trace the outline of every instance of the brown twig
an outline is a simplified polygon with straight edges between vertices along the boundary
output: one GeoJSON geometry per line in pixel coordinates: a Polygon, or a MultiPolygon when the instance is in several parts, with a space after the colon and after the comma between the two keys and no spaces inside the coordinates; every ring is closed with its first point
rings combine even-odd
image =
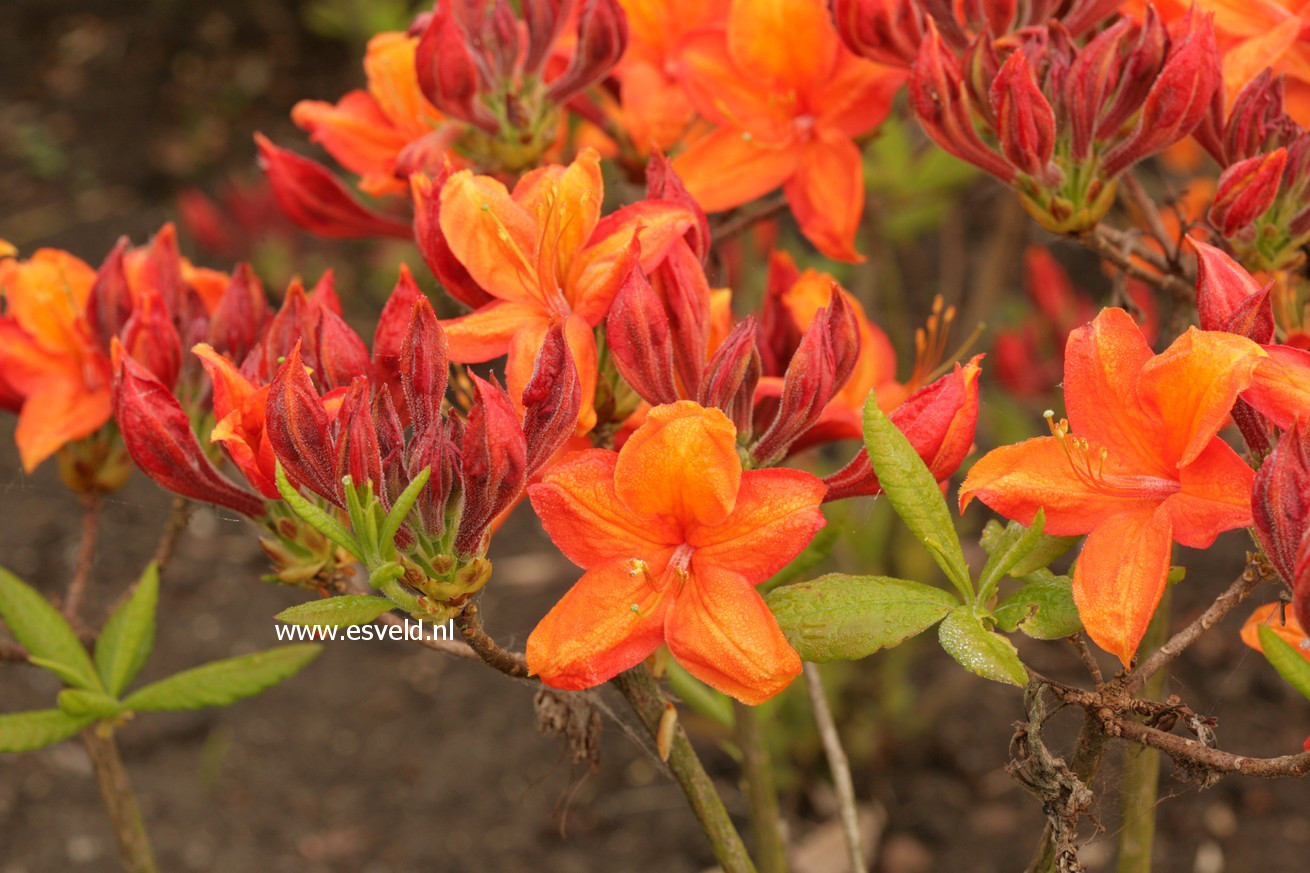
{"type": "MultiPolygon", "coordinates": [[[[1118,245],[1115,232],[1101,224],[1079,238],[1082,244],[1129,275],[1168,293],[1178,302],[1190,304],[1194,299],[1193,286],[1169,270],[1173,268],[1156,256],[1154,266],[1163,266],[1164,272],[1153,272],[1143,268],[1126,255],[1118,245]]],[[[1149,261],[1153,261],[1140,248],[1136,251],[1149,261]]]]}
{"type": "Polygon", "coordinates": [[[1165,253],[1165,257],[1170,264],[1177,264],[1179,254],[1177,240],[1171,238],[1160,217],[1160,208],[1132,172],[1122,174],[1120,181],[1122,189],[1134,207],[1140,212],[1149,232],[1158,241],[1165,253]]]}
{"type": "Polygon", "coordinates": [[[1258,584],[1268,578],[1258,564],[1250,563],[1247,568],[1197,619],[1175,634],[1156,651],[1128,675],[1112,682],[1123,695],[1128,696],[1137,692],[1150,677],[1173,661],[1203,633],[1218,623],[1234,608],[1243,601],[1258,584]]]}
{"type": "Polygon", "coordinates": [[[105,725],[94,725],[82,731],[81,737],[96,776],[101,795],[112,822],[121,860],[126,873],[157,873],[158,869],[137,800],[127,773],[124,768],[111,730],[105,725]]]}
{"type": "Polygon", "coordinates": [[[862,843],[855,793],[848,760],[823,688],[821,674],[817,664],[805,662],[803,667],[805,680],[812,708],[828,762],[838,800],[841,824],[847,847],[851,873],[863,873],[867,870],[862,843]]]}
{"type": "Polygon", "coordinates": [[[161,574],[170,561],[174,553],[178,541],[185,530],[190,518],[192,505],[190,501],[180,496],[174,496],[169,516],[156,547],[153,560],[161,574]]]}
{"type": "Polygon", "coordinates": [[[780,193],[772,198],[757,201],[747,207],[737,210],[717,225],[711,228],[711,237],[714,243],[718,244],[733,238],[757,223],[787,208],[786,196],[780,193]]]}
{"type": "Polygon", "coordinates": [[[1103,684],[1104,680],[1100,666],[1082,634],[1078,633],[1068,639],[1074,645],[1081,660],[1088,672],[1095,685],[1099,686],[1103,684]]]}
{"type": "Polygon", "coordinates": [[[1103,731],[1110,736],[1117,736],[1162,751],[1179,763],[1183,763],[1216,773],[1236,774],[1260,778],[1302,777],[1310,774],[1310,751],[1271,758],[1258,758],[1239,755],[1203,745],[1198,741],[1109,714],[1103,716],[1103,731]]]}
{"type": "Polygon", "coordinates": [[[454,619],[471,650],[483,661],[504,674],[513,678],[525,679],[530,677],[525,657],[521,654],[503,649],[487,634],[482,625],[480,615],[476,604],[469,604],[454,619]]]}
{"type": "Polygon", "coordinates": [[[80,542],[74,574],[69,584],[63,606],[63,613],[75,626],[79,623],[77,618],[93,568],[95,548],[98,537],[98,513],[101,499],[97,493],[82,495],[82,525],[80,542]]]}
{"type": "MultiPolygon", "coordinates": [[[[732,822],[715,787],[680,724],[674,725],[667,763],[670,773],[682,789],[708,840],[715,856],[725,873],[755,873],[755,867],[736,828],[732,822]]],[[[612,680],[644,725],[652,738],[657,738],[668,701],[658,684],[644,664],[618,675],[612,680]]]]}

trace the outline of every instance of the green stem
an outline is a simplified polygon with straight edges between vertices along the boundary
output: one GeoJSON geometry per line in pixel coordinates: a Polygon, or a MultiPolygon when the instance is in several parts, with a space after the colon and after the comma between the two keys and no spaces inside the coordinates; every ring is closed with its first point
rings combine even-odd
{"type": "MultiPolygon", "coordinates": [[[[680,724],[674,727],[667,763],[671,774],[682,789],[724,873],[755,873],[756,869],[712,782],[680,724]]],[[[652,738],[657,738],[666,707],[667,699],[644,664],[618,675],[612,681],[641,720],[652,738]]]]}
{"type": "MultiPolygon", "coordinates": [[[[1160,754],[1156,749],[1132,745],[1125,749],[1122,797],[1122,816],[1117,873],[1148,873],[1151,869],[1157,807],[1160,754]]],[[[1143,652],[1154,652],[1168,640],[1171,589],[1167,588],[1139,648],[1143,652]]],[[[1158,701],[1164,693],[1166,671],[1160,670],[1150,677],[1144,685],[1142,697],[1158,701]]]]}
{"type": "Polygon", "coordinates": [[[788,866],[785,841],[781,829],[781,816],[773,771],[766,739],[756,708],[734,701],[735,737],[742,755],[742,767],[750,813],[751,827],[760,873],[786,873],[788,866]]]}
{"type": "Polygon", "coordinates": [[[127,773],[123,766],[111,729],[104,725],[93,725],[82,732],[82,739],[93,768],[104,804],[110,816],[124,870],[128,873],[159,873],[137,800],[127,773]]]}

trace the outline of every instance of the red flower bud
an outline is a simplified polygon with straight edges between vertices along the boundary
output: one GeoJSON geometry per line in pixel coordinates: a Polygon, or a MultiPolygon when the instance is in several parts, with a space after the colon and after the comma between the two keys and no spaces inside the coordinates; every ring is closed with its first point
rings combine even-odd
{"type": "Polygon", "coordinates": [[[425,532],[429,537],[440,538],[445,534],[447,510],[460,485],[461,471],[459,444],[461,440],[455,419],[434,421],[428,429],[411,442],[408,469],[412,477],[424,469],[431,469],[428,482],[415,504],[425,532]]]}
{"type": "Polygon", "coordinates": [[[435,422],[439,420],[448,379],[448,342],[431,305],[426,297],[419,297],[413,303],[401,348],[399,367],[400,380],[415,433],[422,434],[435,422]]]}
{"type": "Polygon", "coordinates": [[[423,174],[411,175],[410,181],[414,207],[414,238],[428,267],[450,296],[473,309],[477,309],[494,299],[473,280],[462,263],[454,256],[440,228],[440,191],[451,171],[448,161],[437,176],[430,178],[423,174]]]}
{"type": "Polygon", "coordinates": [[[301,346],[298,342],[277,371],[269,387],[266,410],[266,433],[276,457],[293,480],[338,505],[342,505],[340,483],[335,474],[335,456],[331,437],[329,416],[307,372],[301,357],[301,346]]]}
{"type": "Polygon", "coordinates": [[[524,72],[530,76],[539,72],[561,31],[567,15],[566,0],[524,0],[521,7],[528,34],[528,49],[523,66],[524,72]]]}
{"type": "Polygon", "coordinates": [[[343,316],[343,310],[339,295],[336,290],[334,271],[329,268],[324,271],[308,296],[308,301],[311,305],[329,310],[338,316],[343,316]]]}
{"type": "Polygon", "coordinates": [[[1137,40],[1120,65],[1109,93],[1115,95],[1112,103],[1103,109],[1096,130],[1096,139],[1109,140],[1119,135],[1120,129],[1141,108],[1160,72],[1169,50],[1169,36],[1153,6],[1148,6],[1143,22],[1137,32],[1137,40]]]}
{"type": "Polygon", "coordinates": [[[704,373],[697,392],[697,401],[701,406],[720,408],[736,426],[739,441],[750,440],[753,423],[754,397],[762,372],[761,356],[756,343],[757,327],[753,317],[749,316],[735,326],[716,351],[704,373]]]}
{"type": "Polygon", "coordinates": [[[236,268],[214,311],[209,328],[210,345],[232,360],[240,361],[253,349],[273,316],[263,286],[249,264],[241,262],[236,268]]]}
{"type": "Polygon", "coordinates": [[[885,64],[908,67],[914,62],[924,33],[924,16],[918,3],[908,0],[835,0],[832,10],[838,30],[846,46],[857,55],[885,64]]]}
{"type": "Polygon", "coordinates": [[[563,103],[588,87],[604,78],[621,58],[627,46],[628,28],[626,14],[616,0],[586,0],[578,16],[577,43],[573,57],[567,69],[547,86],[547,98],[556,103],[563,103]]]}
{"type": "Polygon", "coordinates": [[[149,288],[141,295],[131,316],[122,331],[122,345],[127,354],[150,370],[168,390],[172,391],[176,385],[182,364],[182,342],[163,300],[157,291],[149,288]]]}
{"type": "MultiPolygon", "coordinates": [[[[978,410],[978,380],[980,355],[962,367],[957,364],[954,370],[913,394],[890,414],[890,419],[904,434],[938,481],[945,481],[957,470],[973,444],[978,410]]],[[[881,489],[868,458],[866,450],[862,449],[852,462],[840,471],[824,480],[828,488],[825,501],[878,494],[881,489]]]]}
{"type": "Polygon", "coordinates": [[[379,452],[383,483],[382,498],[388,505],[402,492],[407,481],[405,460],[406,452],[404,426],[392,399],[392,392],[388,390],[376,390],[373,402],[372,415],[379,452]]]}
{"type": "Polygon", "coordinates": [[[492,521],[518,497],[526,482],[526,442],[511,400],[503,389],[471,374],[476,396],[463,437],[461,455],[464,504],[454,542],[456,554],[460,557],[476,556],[485,551],[485,534],[492,521]]]}
{"type": "Polygon", "coordinates": [[[437,5],[417,45],[415,60],[419,87],[431,103],[448,116],[465,121],[493,134],[500,128],[497,120],[480,100],[480,93],[484,84],[482,73],[470,37],[459,20],[451,2],[437,5]]]}
{"type": "Polygon", "coordinates": [[[274,145],[260,133],[254,137],[260,152],[259,163],[269,181],[279,206],[285,215],[302,228],[321,236],[341,238],[388,236],[409,239],[411,230],[408,224],[365,207],[321,164],[274,145]]]}
{"type": "MultiPolygon", "coordinates": [[[[1114,177],[1130,166],[1186,136],[1199,124],[1209,109],[1212,94],[1221,84],[1220,60],[1215,40],[1212,17],[1206,14],[1197,25],[1192,18],[1190,29],[1175,42],[1164,65],[1146,97],[1137,127],[1127,139],[1110,149],[1105,158],[1104,170],[1106,177],[1114,177]]],[[[1124,73],[1125,82],[1132,82],[1132,59],[1124,73]]]]}
{"type": "Polygon", "coordinates": [[[181,259],[175,226],[170,222],[163,225],[150,241],[139,274],[141,291],[158,293],[165,308],[176,320],[186,309],[186,295],[187,287],[181,275],[181,259]]]}
{"type": "Polygon", "coordinates": [[[297,344],[302,342],[302,354],[309,359],[304,362],[312,370],[317,370],[317,318],[318,308],[310,304],[298,277],[289,284],[281,305],[271,320],[261,340],[243,362],[242,369],[257,383],[267,383],[285,358],[297,344]]]}
{"type": "Polygon", "coordinates": [[[1050,105],[1036,85],[1024,51],[1020,48],[1011,54],[992,83],[990,97],[996,119],[997,135],[1003,153],[1011,163],[1030,176],[1038,177],[1042,176],[1053,155],[1055,142],[1055,117],[1050,105]]]}
{"type": "Polygon", "coordinates": [[[114,412],[128,453],[139,468],[167,490],[188,498],[223,506],[250,517],[265,515],[264,501],[256,495],[236,485],[220,473],[208,459],[191,429],[189,418],[172,392],[144,366],[127,355],[116,339],[112,342],[115,376],[113,390],[114,412]]]}
{"type": "Polygon", "coordinates": [[[534,365],[534,369],[522,395],[524,410],[523,429],[526,446],[526,475],[530,477],[548,462],[558,448],[575,432],[582,399],[580,382],[576,366],[564,334],[563,325],[557,323],[548,330],[534,365]]]}
{"type": "Polygon", "coordinates": [[[860,340],[857,316],[845,298],[835,287],[828,306],[820,309],[803,338],[785,373],[776,415],[751,452],[758,466],[767,466],[784,457],[789,447],[818,420],[824,409],[849,378],[859,354],[860,340]]]}
{"type": "Polygon", "coordinates": [[[108,349],[113,338],[120,336],[133,311],[133,296],[127,280],[123,258],[131,243],[125,235],[119,239],[98,270],[96,279],[89,293],[86,303],[87,318],[102,348],[108,349]]]}
{"type": "Polygon", "coordinates": [[[710,232],[707,216],[699,204],[689,193],[673,168],[672,164],[662,152],[654,151],[649,159],[646,170],[647,199],[672,201],[689,209],[696,217],[696,223],[686,232],[685,239],[699,260],[703,263],[708,255],[710,243],[710,232]]]}
{"type": "Polygon", "coordinates": [[[786,303],[787,293],[799,280],[801,274],[790,255],[784,251],[771,251],[758,332],[758,342],[764,375],[781,376],[799,344],[802,334],[790,309],[786,303]]]}
{"type": "Polygon", "coordinates": [[[672,403],[679,399],[674,379],[673,357],[668,318],[662,303],[639,267],[631,271],[616,295],[606,322],[606,343],[619,372],[640,397],[653,405],[672,403]]]}
{"type": "Polygon", "coordinates": [[[375,386],[387,385],[395,394],[393,401],[405,406],[399,378],[401,350],[412,314],[415,302],[423,296],[406,265],[402,263],[399,269],[399,278],[382,310],[374,335],[372,345],[372,378],[375,386]]]}
{"type": "Polygon", "coordinates": [[[1222,166],[1263,152],[1270,135],[1278,133],[1288,120],[1284,113],[1284,77],[1275,78],[1267,67],[1254,79],[1243,87],[1235,99],[1222,133],[1222,154],[1215,156],[1222,166]]]}
{"type": "Polygon", "coordinates": [[[1107,95],[1113,94],[1119,86],[1122,63],[1120,49],[1133,24],[1127,19],[1122,19],[1114,25],[1096,36],[1075,57],[1066,80],[1065,101],[1069,116],[1071,139],[1071,155],[1075,162],[1083,162],[1090,156],[1092,144],[1096,138],[1098,123],[1107,95]]]}
{"type": "Polygon", "coordinates": [[[1256,539],[1278,573],[1293,588],[1295,595],[1305,598],[1310,580],[1305,573],[1305,544],[1310,532],[1310,429],[1304,421],[1297,421],[1284,433],[1255,476],[1252,493],[1252,511],[1256,539]]]}
{"type": "Polygon", "coordinates": [[[1273,205],[1279,190],[1287,158],[1286,148],[1279,148],[1268,154],[1259,154],[1236,163],[1227,168],[1220,177],[1216,195],[1208,216],[1223,237],[1231,237],[1250,225],[1273,205]]]}
{"type": "Polygon", "coordinates": [[[376,492],[385,498],[381,453],[375,429],[368,377],[359,376],[350,385],[342,402],[337,418],[338,435],[335,444],[334,474],[338,483],[348,474],[356,487],[362,489],[367,482],[373,482],[376,492]]]}
{"type": "Polygon", "coordinates": [[[1258,343],[1269,343],[1273,338],[1274,322],[1269,287],[1262,287],[1248,272],[1222,251],[1212,246],[1188,237],[1197,254],[1196,296],[1200,323],[1203,330],[1232,332],[1247,337],[1258,343]]]}
{"type": "Polygon", "coordinates": [[[909,84],[910,103],[925,132],[945,150],[989,172],[1008,184],[1014,178],[1014,169],[1003,159],[989,150],[979,137],[973,125],[971,102],[957,61],[944,45],[933,19],[929,18],[927,35],[913,68],[909,84]]]}
{"type": "Polygon", "coordinates": [[[366,345],[356,332],[336,313],[325,307],[319,307],[318,336],[318,382],[327,390],[348,386],[356,377],[369,374],[371,367],[369,353],[366,345]]]}
{"type": "Polygon", "coordinates": [[[691,396],[699,384],[708,352],[711,315],[711,291],[702,265],[686,240],[678,240],[652,276],[653,286],[666,305],[674,367],[683,388],[682,396],[691,396]]]}

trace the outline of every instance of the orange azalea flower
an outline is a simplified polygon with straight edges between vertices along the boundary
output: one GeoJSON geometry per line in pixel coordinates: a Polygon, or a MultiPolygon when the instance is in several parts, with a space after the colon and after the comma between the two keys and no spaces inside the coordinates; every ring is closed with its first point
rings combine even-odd
{"type": "Polygon", "coordinates": [[[640,153],[645,154],[654,149],[666,151],[679,144],[698,115],[682,84],[678,59],[684,37],[694,29],[723,25],[727,19],[729,0],[620,0],[628,19],[628,47],[613,73],[620,86],[620,123],[640,153]]]}
{"type": "Polygon", "coordinates": [[[97,273],[83,261],[63,251],[41,248],[28,260],[0,259],[0,365],[8,406],[19,408],[16,441],[24,469],[29,472],[67,443],[90,435],[104,425],[111,415],[111,373],[108,355],[99,346],[85,316],[86,302],[97,273]]]}
{"type": "Polygon", "coordinates": [[[211,442],[222,443],[235,464],[249,482],[265,497],[276,500],[281,499],[275,480],[276,459],[265,428],[265,414],[269,385],[256,385],[247,378],[236,365],[203,342],[193,347],[213,385],[213,407],[216,423],[210,437],[211,442]]]}
{"type": "Polygon", "coordinates": [[[1173,541],[1192,548],[1208,548],[1219,532],[1252,524],[1250,497],[1254,472],[1218,435],[1239,393],[1250,385],[1255,367],[1266,354],[1250,340],[1231,334],[1190,329],[1164,352],[1154,356],[1135,321],[1121,309],[1105,309],[1093,322],[1071,333],[1066,347],[1064,384],[1068,421],[1052,422],[1053,435],[992,450],[972,467],[960,491],[961,511],[975,496],[1001,514],[1029,525],[1040,508],[1045,510],[1046,532],[1056,535],[1089,534],[1075,568],[1072,588],[1080,616],[1093,641],[1129,664],[1164,591],[1173,541]]]}
{"type": "Polygon", "coordinates": [[[687,207],[668,201],[640,201],[601,219],[600,211],[604,194],[597,152],[585,148],[570,166],[552,165],[527,173],[510,192],[497,179],[464,171],[452,175],[441,190],[440,226],[452,253],[481,288],[497,299],[470,314],[442,323],[453,362],[476,363],[507,354],[506,387],[517,405],[543,339],[552,323],[562,322],[582,384],[583,404],[578,423],[579,433],[586,433],[595,424],[594,396],[597,377],[597,351],[593,329],[604,319],[622,282],[638,264],[649,273],[697,219],[687,207]]]}
{"type": "Polygon", "coordinates": [[[1264,652],[1259,640],[1258,629],[1259,625],[1266,625],[1310,661],[1310,641],[1290,609],[1286,609],[1286,603],[1274,602],[1259,606],[1247,620],[1240,631],[1240,636],[1244,643],[1257,651],[1264,652]]]}
{"type": "Polygon", "coordinates": [[[842,260],[860,261],[853,239],[865,205],[862,154],[852,138],[868,132],[884,119],[906,72],[860,59],[842,45],[823,0],[734,0],[725,27],[700,30],[687,39],[682,55],[683,75],[694,107],[718,128],[697,140],[675,159],[675,168],[694,197],[708,211],[721,211],[752,201],[781,185],[804,234],[826,255],[842,260]]]}
{"type": "Polygon", "coordinates": [[[292,119],[344,167],[361,177],[359,189],[373,195],[404,193],[409,171],[427,166],[420,153],[443,154],[459,134],[459,128],[446,124],[443,115],[425,98],[419,88],[414,57],[419,38],[399,32],[386,32],[375,35],[369,42],[364,63],[369,88],[348,92],[337,104],[305,99],[293,106],[292,119]],[[397,173],[397,163],[408,164],[406,172],[397,173]]]}
{"type": "Polygon", "coordinates": [[[557,464],[528,494],[554,544],[587,572],[537,626],[527,641],[528,668],[553,688],[591,688],[640,663],[663,644],[688,671],[706,683],[749,704],[758,704],[784,689],[801,669],[800,659],[782,635],[768,607],[754,589],[801,551],[825,522],[818,508],[825,492],[821,481],[806,472],[782,469],[742,471],[733,424],[719,411],[683,401],[654,408],[619,453],[597,449],[577,453],[557,464]]]}

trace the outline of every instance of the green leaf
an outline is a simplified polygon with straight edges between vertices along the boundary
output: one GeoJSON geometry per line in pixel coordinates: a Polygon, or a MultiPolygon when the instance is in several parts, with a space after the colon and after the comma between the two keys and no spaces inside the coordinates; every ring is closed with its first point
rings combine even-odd
{"type": "Polygon", "coordinates": [[[258,693],[292,676],[316,657],[322,649],[317,644],[295,644],[219,661],[179,673],[141,688],[123,701],[124,708],[139,711],[168,711],[191,710],[211,706],[225,706],[258,693]]]}
{"type": "MultiPolygon", "coordinates": [[[[1015,562],[1001,574],[1020,579],[1038,570],[1044,569],[1066,552],[1082,538],[1078,536],[1053,536],[1041,533],[1031,537],[1028,541],[1028,552],[1015,556],[1015,562]]],[[[1014,520],[1003,527],[996,520],[987,523],[979,543],[990,558],[989,566],[1000,556],[997,554],[1013,547],[1030,530],[1014,520]]],[[[1038,511],[1041,516],[1044,524],[1044,511],[1038,511]]],[[[982,575],[987,576],[989,572],[985,568],[982,575]]],[[[1032,526],[1037,527],[1036,517],[1032,526]]]]}
{"type": "Polygon", "coordinates": [[[295,605],[278,613],[273,617],[289,624],[331,627],[344,627],[365,624],[374,620],[396,606],[387,598],[364,595],[344,595],[295,605]]]}
{"type": "Polygon", "coordinates": [[[1030,554],[1040,541],[1045,522],[1043,509],[1039,509],[1030,528],[1026,528],[1020,523],[1012,521],[997,535],[996,531],[999,526],[989,523],[985,531],[983,547],[989,553],[989,558],[980,576],[978,584],[980,605],[989,598],[992,591],[1001,578],[1012,574],[1013,567],[1030,554]]]}
{"type": "Polygon", "coordinates": [[[1272,628],[1262,624],[1257,629],[1259,640],[1265,656],[1283,678],[1304,696],[1310,699],[1310,662],[1301,651],[1278,635],[1272,628]]]}
{"type": "Polygon", "coordinates": [[[889,577],[830,574],[811,581],[784,586],[770,593],[765,599],[784,634],[803,660],[819,662],[862,658],[880,649],[892,647],[921,632],[943,618],[959,602],[950,592],[917,582],[889,577]]]}
{"type": "Polygon", "coordinates": [[[57,673],[63,681],[76,687],[99,690],[100,683],[90,658],[69,623],[34,589],[7,571],[0,569],[0,615],[16,639],[32,657],[42,659],[40,665],[57,673]]]}
{"type": "Polygon", "coordinates": [[[1026,582],[992,611],[998,627],[1008,632],[1018,630],[1035,639],[1050,640],[1068,637],[1083,629],[1073,598],[1069,576],[1052,576],[1049,571],[1035,570],[1026,582]]]}
{"type": "Polygon", "coordinates": [[[97,641],[94,654],[95,666],[106,691],[113,696],[118,696],[144,666],[153,648],[155,633],[155,614],[158,600],[159,580],[157,566],[152,562],[146,569],[131,594],[108,618],[97,641]]]}
{"type": "Polygon", "coordinates": [[[88,718],[74,718],[59,709],[48,709],[0,715],[0,753],[15,753],[33,750],[54,744],[70,737],[92,721],[88,718]]]}
{"type": "Polygon", "coordinates": [[[91,719],[98,720],[112,717],[122,711],[122,704],[113,697],[99,691],[89,691],[78,689],[63,689],[58,696],[58,705],[61,711],[76,719],[91,719]]]}
{"type": "Polygon", "coordinates": [[[865,404],[864,429],[866,448],[875,473],[889,501],[915,537],[926,547],[948,578],[967,601],[974,599],[971,578],[953,522],[940,488],[932,474],[904,435],[878,407],[875,394],[871,392],[865,404]]]}
{"type": "Polygon", "coordinates": [[[1027,672],[1012,643],[1006,638],[988,629],[968,605],[962,605],[953,610],[939,626],[939,639],[943,648],[959,663],[971,672],[991,680],[1022,686],[1027,684],[1027,672]]]}
{"type": "Polygon", "coordinates": [[[379,541],[383,549],[394,547],[394,539],[410,512],[420,493],[429,480],[431,473],[431,467],[424,469],[413,479],[396,500],[385,520],[381,533],[379,541]]]}
{"type": "Polygon", "coordinates": [[[805,549],[777,573],[755,589],[763,596],[773,590],[793,582],[826,560],[841,534],[840,527],[829,523],[818,532],[805,549]]]}
{"type": "Polygon", "coordinates": [[[335,518],[298,493],[287,477],[284,468],[278,462],[275,473],[277,487],[284,500],[297,515],[312,527],[360,561],[364,561],[363,552],[359,544],[349,530],[335,518]]]}

